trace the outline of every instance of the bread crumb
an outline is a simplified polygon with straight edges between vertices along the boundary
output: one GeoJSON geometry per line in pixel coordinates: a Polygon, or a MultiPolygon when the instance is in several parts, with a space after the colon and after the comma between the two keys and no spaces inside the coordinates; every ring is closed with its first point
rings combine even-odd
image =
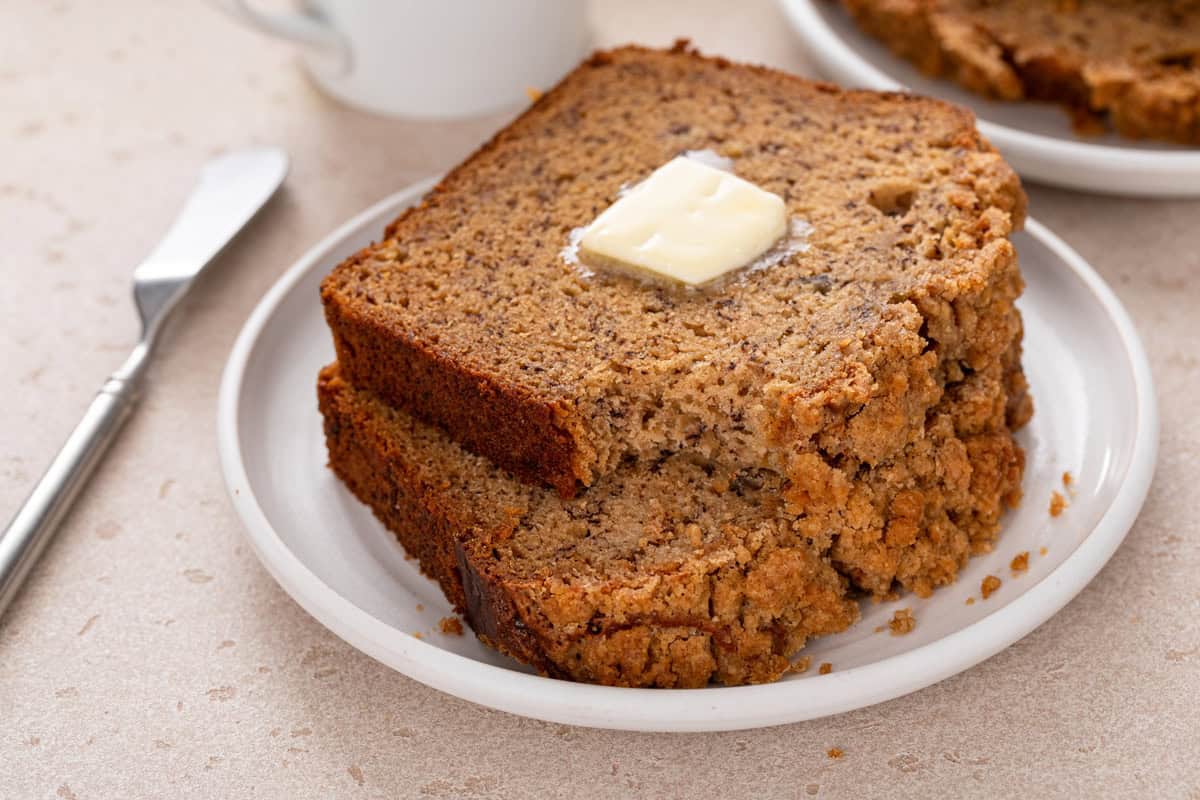
{"type": "Polygon", "coordinates": [[[443,634],[463,635],[464,629],[461,621],[458,617],[452,616],[448,616],[441,619],[439,623],[440,630],[443,634]]]}
{"type": "Polygon", "coordinates": [[[908,634],[916,627],[916,621],[913,616],[910,608],[895,610],[892,620],[888,624],[891,630],[891,635],[896,636],[908,634]]]}
{"type": "Polygon", "coordinates": [[[536,103],[544,95],[543,91],[534,87],[526,87],[525,92],[531,103],[536,103]]]}
{"type": "Polygon", "coordinates": [[[1023,551],[1015,556],[1010,563],[1010,569],[1014,575],[1024,572],[1028,569],[1029,554],[1028,551],[1023,551]]]}
{"type": "Polygon", "coordinates": [[[745,154],[746,146],[744,143],[737,141],[730,141],[723,143],[719,150],[720,154],[728,158],[733,159],[739,158],[745,154]]]}
{"type": "Polygon", "coordinates": [[[1073,131],[1080,136],[1090,137],[1103,135],[1107,130],[1103,117],[1085,106],[1076,106],[1068,109],[1073,131]]]}
{"type": "Polygon", "coordinates": [[[844,751],[840,748],[834,747],[827,751],[828,757],[832,759],[840,759],[844,756],[844,751]]]}
{"type": "Polygon", "coordinates": [[[974,604],[976,599],[972,596],[966,599],[965,604],[969,606],[974,604]]]}
{"type": "Polygon", "coordinates": [[[419,603],[417,603],[415,607],[416,612],[421,613],[419,612],[423,612],[424,608],[423,604],[419,603]]]}
{"type": "Polygon", "coordinates": [[[1046,555],[1048,551],[1048,547],[1043,546],[1039,549],[1039,553],[1042,557],[1046,555]]]}
{"type": "Polygon", "coordinates": [[[829,662],[824,662],[820,664],[818,672],[823,675],[829,674],[832,670],[832,664],[829,662]]]}
{"type": "Polygon", "coordinates": [[[874,627],[874,633],[880,633],[886,630],[886,626],[882,625],[874,627]]]}
{"type": "Polygon", "coordinates": [[[1049,508],[1049,512],[1052,517],[1058,517],[1067,506],[1066,500],[1060,492],[1056,491],[1052,491],[1049,508]]]}
{"type": "Polygon", "coordinates": [[[789,672],[800,674],[805,672],[810,668],[811,662],[811,656],[801,656],[795,660],[789,668],[789,672]]]}
{"type": "Polygon", "coordinates": [[[1070,471],[1064,471],[1062,474],[1062,483],[1064,487],[1070,487],[1073,483],[1073,477],[1070,471]]]}
{"type": "Polygon", "coordinates": [[[993,575],[988,575],[983,580],[981,584],[981,592],[983,599],[987,599],[1002,586],[1002,581],[997,577],[993,575]]]}
{"type": "Polygon", "coordinates": [[[419,632],[416,632],[412,633],[413,638],[420,640],[424,638],[423,633],[418,631],[419,632]]]}

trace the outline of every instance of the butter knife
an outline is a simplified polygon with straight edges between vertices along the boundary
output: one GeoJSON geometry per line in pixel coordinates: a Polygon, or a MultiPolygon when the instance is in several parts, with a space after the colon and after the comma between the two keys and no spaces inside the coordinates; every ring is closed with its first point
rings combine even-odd
{"type": "Polygon", "coordinates": [[[281,149],[264,147],[235,151],[207,162],[200,179],[171,228],[152,253],[134,270],[133,295],[142,323],[142,335],[125,363],[106,381],[73,432],[0,537],[0,617],[12,601],[56,529],[135,404],[162,325],[200,273],[244,227],[278,189],[288,170],[288,158],[281,149]]]}

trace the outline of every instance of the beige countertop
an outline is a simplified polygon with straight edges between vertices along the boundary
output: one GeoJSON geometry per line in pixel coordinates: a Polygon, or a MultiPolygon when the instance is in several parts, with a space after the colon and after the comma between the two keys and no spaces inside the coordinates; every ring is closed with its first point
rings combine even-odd
{"type": "MultiPolygon", "coordinates": [[[[499,123],[497,119],[451,124],[404,124],[347,111],[318,94],[295,69],[291,50],[237,27],[206,3],[52,1],[9,5],[0,28],[0,354],[4,414],[0,420],[0,518],[14,511],[101,382],[135,340],[135,318],[127,298],[130,270],[163,233],[206,156],[241,143],[277,143],[292,153],[293,169],[283,193],[202,281],[169,331],[144,401],[0,627],[0,797],[664,797],[1200,797],[1200,294],[1200,202],[1124,201],[1030,186],[1032,212],[1090,259],[1128,307],[1149,350],[1162,410],[1162,445],[1157,477],[1140,519],[1110,564],[1076,600],[1030,636],[974,669],[914,695],[838,717],[766,730],[707,735],[648,735],[570,728],[490,711],[428,689],[352,650],[297,607],[256,562],[224,491],[215,448],[215,403],[220,371],[239,327],[266,288],[317,239],[370,202],[461,159],[499,123]]],[[[600,41],[662,44],[687,33],[705,50],[812,72],[778,12],[770,3],[679,3],[621,0],[598,14],[600,41]]]]}

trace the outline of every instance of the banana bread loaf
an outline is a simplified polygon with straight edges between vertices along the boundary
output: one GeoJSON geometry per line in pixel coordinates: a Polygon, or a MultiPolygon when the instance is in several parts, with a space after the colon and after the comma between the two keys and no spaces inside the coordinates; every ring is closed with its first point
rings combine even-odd
{"type": "Polygon", "coordinates": [[[792,514],[837,487],[853,486],[862,470],[883,468],[929,440],[933,409],[969,375],[995,372],[1020,339],[1020,320],[1013,304],[1022,286],[1009,234],[1023,219],[1025,199],[1016,176],[976,131],[969,111],[910,95],[843,91],[769,70],[702,57],[679,46],[669,52],[628,47],[594,56],[442,181],[423,202],[392,223],[382,241],[340,264],[323,283],[322,297],[344,379],[438,426],[457,441],[526,480],[550,484],[566,499],[634,460],[651,461],[679,452],[708,462],[727,482],[759,469],[781,476],[792,514]],[[804,249],[772,268],[741,273],[713,290],[687,291],[616,276],[584,274],[561,254],[574,230],[591,222],[622,190],[683,151],[709,150],[729,159],[736,174],[784,198],[790,214],[812,226],[804,249]]]}
{"type": "Polygon", "coordinates": [[[1083,124],[1107,120],[1119,132],[1130,137],[1163,139],[1186,144],[1200,144],[1200,3],[1195,0],[872,0],[842,0],[863,28],[928,74],[949,77],[976,92],[1004,100],[1046,100],[1066,104],[1083,124]]]}

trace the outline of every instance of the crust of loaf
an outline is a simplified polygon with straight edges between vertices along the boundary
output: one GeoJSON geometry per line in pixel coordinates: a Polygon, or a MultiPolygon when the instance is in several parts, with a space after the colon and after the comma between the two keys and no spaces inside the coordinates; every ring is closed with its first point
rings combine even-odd
{"type": "Polygon", "coordinates": [[[467,448],[502,465],[525,482],[549,484],[564,498],[574,497],[579,484],[578,469],[573,460],[578,447],[563,423],[566,409],[496,375],[473,369],[469,365],[446,357],[415,338],[396,335],[384,322],[348,304],[342,294],[327,290],[323,294],[326,319],[334,338],[336,353],[344,375],[353,385],[368,387],[392,406],[407,409],[436,424],[467,448]]]}

